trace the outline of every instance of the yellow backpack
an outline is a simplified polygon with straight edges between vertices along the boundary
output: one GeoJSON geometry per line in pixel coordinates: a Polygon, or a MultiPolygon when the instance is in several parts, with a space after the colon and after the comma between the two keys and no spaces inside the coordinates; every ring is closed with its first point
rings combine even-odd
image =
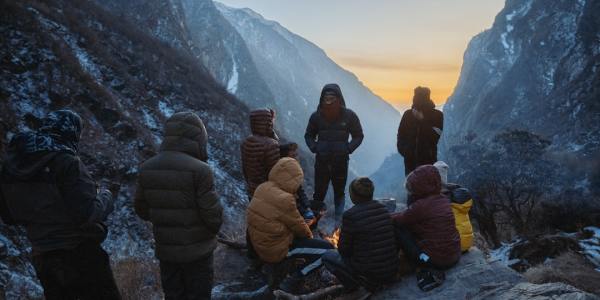
{"type": "Polygon", "coordinates": [[[473,229],[470,220],[469,216],[469,212],[474,200],[470,199],[463,203],[451,203],[452,210],[455,218],[456,227],[460,236],[461,244],[461,251],[466,252],[472,247],[473,243],[473,229]]]}

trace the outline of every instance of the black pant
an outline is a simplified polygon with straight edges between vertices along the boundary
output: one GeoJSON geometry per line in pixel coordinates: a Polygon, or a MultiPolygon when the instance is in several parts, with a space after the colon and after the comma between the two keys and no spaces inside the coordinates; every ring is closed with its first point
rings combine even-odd
{"type": "Polygon", "coordinates": [[[347,180],[349,155],[326,155],[318,154],[316,157],[315,165],[314,186],[314,190],[313,201],[323,203],[330,183],[331,182],[333,186],[334,194],[335,214],[337,218],[341,218],[344,209],[345,199],[345,187],[347,180]]]}
{"type": "Polygon", "coordinates": [[[417,244],[417,242],[413,235],[410,231],[403,227],[395,224],[395,230],[396,240],[398,244],[403,251],[405,255],[408,259],[410,263],[418,265],[425,263],[418,258],[423,252],[417,244]]]}
{"type": "Polygon", "coordinates": [[[305,260],[305,262],[299,271],[300,275],[306,275],[322,266],[323,264],[321,256],[330,250],[335,248],[333,245],[326,241],[318,239],[297,239],[293,241],[286,258],[301,258],[305,260]]]}
{"type": "Polygon", "coordinates": [[[167,300],[174,299],[210,299],[213,285],[213,253],[209,254],[195,261],[184,263],[175,263],[160,261],[161,280],[163,291],[167,300]]]}
{"type": "Polygon", "coordinates": [[[45,298],[49,300],[56,299],[121,299],[120,295],[111,270],[108,256],[98,243],[90,242],[86,242],[73,249],[68,249],[55,250],[36,255],[32,259],[37,275],[44,289],[45,298]]]}
{"type": "Polygon", "coordinates": [[[358,288],[360,285],[357,279],[354,275],[355,272],[352,269],[349,263],[343,260],[342,256],[336,251],[328,251],[322,258],[325,266],[342,284],[346,289],[351,290],[358,288]]]}

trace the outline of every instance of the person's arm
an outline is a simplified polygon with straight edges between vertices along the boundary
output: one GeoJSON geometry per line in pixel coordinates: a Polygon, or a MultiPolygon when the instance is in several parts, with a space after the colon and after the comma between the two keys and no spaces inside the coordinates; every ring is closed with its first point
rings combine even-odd
{"type": "Polygon", "coordinates": [[[267,171],[267,175],[275,164],[279,161],[280,157],[280,155],[279,144],[275,141],[270,140],[265,150],[264,157],[264,164],[267,171]]]}
{"type": "Polygon", "coordinates": [[[318,133],[318,124],[317,115],[315,112],[310,118],[305,133],[305,141],[308,147],[312,153],[316,153],[317,149],[317,144],[316,140],[318,133]]]}
{"type": "Polygon", "coordinates": [[[353,255],[352,251],[352,247],[354,235],[353,232],[354,228],[352,227],[353,221],[345,214],[342,220],[342,225],[340,229],[340,234],[338,244],[338,251],[342,257],[347,258],[351,257],[353,255]]]}
{"type": "Polygon", "coordinates": [[[310,209],[309,206],[309,201],[307,196],[303,188],[303,186],[300,186],[296,194],[297,196],[297,207],[301,215],[304,215],[310,209]]]}
{"type": "Polygon", "coordinates": [[[300,214],[296,208],[294,199],[281,199],[283,203],[280,203],[281,210],[281,214],[278,219],[287,227],[292,231],[295,237],[300,238],[313,238],[312,233],[309,228],[304,219],[300,214]]]}
{"type": "Polygon", "coordinates": [[[418,201],[411,204],[408,208],[401,212],[393,214],[392,215],[393,220],[398,224],[403,225],[410,225],[418,223],[422,219],[424,206],[418,201]]]}
{"type": "Polygon", "coordinates": [[[134,198],[134,209],[137,215],[142,219],[148,222],[150,218],[149,213],[149,207],[144,197],[144,190],[140,183],[138,178],[138,182],[136,192],[134,198]]]}
{"type": "Polygon", "coordinates": [[[354,152],[361,144],[363,140],[364,136],[361,124],[359,119],[357,115],[353,112],[352,113],[350,123],[350,134],[352,138],[348,146],[349,150],[348,148],[350,154],[354,152]]]}
{"type": "Polygon", "coordinates": [[[82,161],[77,157],[65,154],[62,159],[58,164],[62,170],[56,170],[57,176],[57,185],[68,210],[70,214],[77,223],[94,223],[103,222],[113,209],[113,198],[111,192],[106,189],[96,189],[96,184],[89,174],[82,161]]]}
{"type": "Polygon", "coordinates": [[[400,154],[405,157],[406,157],[407,153],[407,149],[409,148],[408,136],[409,136],[409,123],[406,111],[402,117],[401,121],[399,125],[397,136],[397,149],[400,154]]]}
{"type": "Polygon", "coordinates": [[[203,176],[198,179],[195,198],[198,209],[198,213],[209,231],[216,235],[220,230],[223,220],[223,209],[221,205],[217,194],[214,187],[214,178],[211,170],[207,170],[203,176]]]}

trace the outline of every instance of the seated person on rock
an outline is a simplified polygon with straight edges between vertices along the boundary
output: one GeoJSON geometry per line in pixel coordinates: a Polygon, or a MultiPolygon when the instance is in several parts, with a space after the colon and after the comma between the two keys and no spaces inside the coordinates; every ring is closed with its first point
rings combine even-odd
{"type": "Polygon", "coordinates": [[[340,252],[330,251],[323,256],[323,260],[327,269],[334,274],[343,285],[346,291],[352,291],[362,287],[373,292],[380,284],[394,281],[398,268],[398,250],[395,238],[394,227],[390,214],[384,205],[373,199],[374,187],[373,183],[368,177],[360,177],[351,182],[349,189],[349,193],[354,206],[343,214],[338,250],[340,252]]]}
{"type": "MultiPolygon", "coordinates": [[[[302,185],[301,185],[298,190],[296,194],[296,205],[300,213],[308,223],[311,223],[315,217],[310,207],[309,201],[307,196],[302,185]]],[[[292,158],[298,160],[298,145],[295,143],[287,143],[279,145],[280,153],[280,157],[287,157],[292,158]]]]}
{"type": "MultiPolygon", "coordinates": [[[[289,292],[295,288],[301,281],[302,277],[322,266],[321,256],[330,249],[334,248],[330,243],[322,240],[314,239],[312,234],[305,220],[300,214],[296,206],[295,194],[302,183],[304,175],[299,163],[293,158],[282,158],[275,165],[269,173],[268,181],[258,186],[248,207],[247,212],[248,234],[256,252],[261,260],[271,266],[276,266],[287,258],[295,259],[300,257],[304,262],[302,269],[296,271],[281,284],[280,288],[289,292]]],[[[278,284],[276,279],[275,282],[270,282],[271,288],[275,288],[278,284]]]]}
{"type": "Polygon", "coordinates": [[[473,240],[474,238],[472,225],[469,218],[469,212],[473,204],[472,196],[468,189],[454,183],[448,183],[448,175],[449,167],[444,161],[437,161],[434,165],[438,170],[440,174],[442,183],[442,194],[450,199],[452,210],[454,214],[456,223],[456,227],[459,233],[461,242],[461,250],[463,253],[468,251],[473,245],[473,240]]]}
{"type": "Polygon", "coordinates": [[[411,172],[406,180],[406,189],[413,202],[402,212],[393,215],[396,231],[396,238],[408,261],[416,268],[419,287],[424,290],[429,290],[438,286],[443,282],[444,275],[440,270],[447,269],[455,265],[461,256],[460,243],[460,238],[455,225],[455,221],[449,200],[441,194],[441,179],[438,171],[433,165],[424,165],[411,172]]]}

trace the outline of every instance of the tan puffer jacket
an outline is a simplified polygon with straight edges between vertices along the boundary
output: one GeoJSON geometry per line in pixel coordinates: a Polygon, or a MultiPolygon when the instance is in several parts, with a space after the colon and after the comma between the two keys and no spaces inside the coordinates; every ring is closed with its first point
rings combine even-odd
{"type": "Polygon", "coordinates": [[[215,191],[213,173],[207,162],[207,136],[205,128],[199,117],[191,112],[181,112],[173,115],[165,124],[165,135],[159,154],[143,163],[140,168],[138,183],[134,204],[135,211],[141,218],[152,222],[156,247],[156,256],[162,261],[185,263],[194,261],[212,252],[216,246],[216,236],[223,221],[221,204],[215,191]]]}
{"type": "Polygon", "coordinates": [[[294,194],[303,182],[303,172],[298,162],[291,158],[283,158],[277,162],[269,174],[269,180],[258,187],[247,210],[248,231],[252,244],[261,260],[268,263],[277,263],[284,259],[294,238],[312,238],[312,233],[297,209],[294,194]]]}
{"type": "Polygon", "coordinates": [[[249,198],[252,197],[257,186],[266,181],[270,170],[280,158],[279,151],[279,144],[276,136],[273,130],[273,124],[274,114],[271,110],[263,109],[250,112],[250,116],[252,135],[245,139],[241,147],[242,167],[247,186],[247,193],[249,198]]]}

